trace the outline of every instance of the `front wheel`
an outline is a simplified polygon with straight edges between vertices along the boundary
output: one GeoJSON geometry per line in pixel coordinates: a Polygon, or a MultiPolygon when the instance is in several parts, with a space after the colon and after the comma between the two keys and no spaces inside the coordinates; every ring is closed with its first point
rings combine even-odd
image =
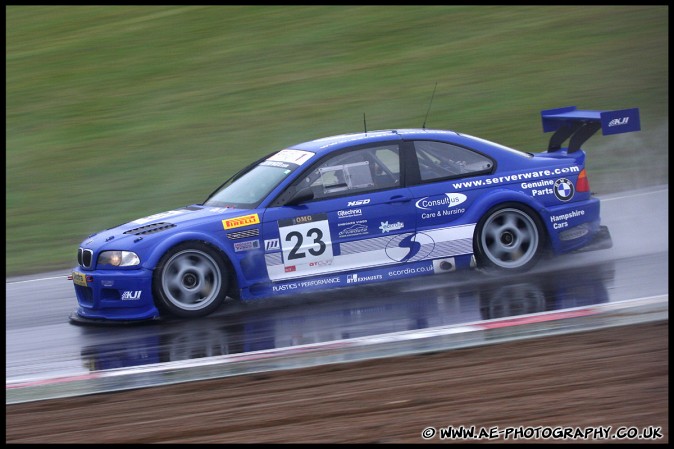
{"type": "Polygon", "coordinates": [[[228,287],[228,278],[225,264],[222,258],[215,249],[203,243],[197,242],[186,242],[173,248],[162,257],[155,270],[153,277],[153,288],[157,307],[161,310],[175,316],[186,318],[193,318],[205,316],[216,310],[221,304],[225,298],[228,287]]]}
{"type": "Polygon", "coordinates": [[[533,267],[541,256],[545,236],[538,216],[528,208],[524,206],[511,204],[512,205],[501,205],[491,209],[480,221],[477,226],[474,241],[478,266],[483,268],[517,272],[525,271],[533,267]]]}

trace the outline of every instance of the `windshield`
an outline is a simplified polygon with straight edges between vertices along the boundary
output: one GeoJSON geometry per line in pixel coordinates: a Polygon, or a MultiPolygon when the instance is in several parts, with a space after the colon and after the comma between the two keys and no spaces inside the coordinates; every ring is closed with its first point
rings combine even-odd
{"type": "Polygon", "coordinates": [[[313,153],[296,150],[282,150],[249,169],[233,177],[212,194],[204,204],[205,206],[224,207],[231,207],[241,209],[248,209],[257,207],[269,194],[277,186],[310,157],[313,153]]]}

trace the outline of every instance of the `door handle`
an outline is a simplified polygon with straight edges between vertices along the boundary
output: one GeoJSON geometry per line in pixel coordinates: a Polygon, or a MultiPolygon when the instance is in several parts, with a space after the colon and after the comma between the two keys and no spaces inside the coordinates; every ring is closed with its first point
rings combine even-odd
{"type": "Polygon", "coordinates": [[[411,197],[404,195],[394,195],[388,200],[383,202],[386,204],[403,203],[411,201],[411,197]]]}

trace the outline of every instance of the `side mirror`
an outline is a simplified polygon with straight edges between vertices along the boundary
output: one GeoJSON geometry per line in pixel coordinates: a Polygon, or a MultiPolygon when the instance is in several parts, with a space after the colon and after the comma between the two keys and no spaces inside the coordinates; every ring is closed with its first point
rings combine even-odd
{"type": "Polygon", "coordinates": [[[301,189],[294,194],[289,201],[284,204],[287,206],[292,206],[300,204],[314,199],[314,193],[312,187],[306,187],[301,189]]]}

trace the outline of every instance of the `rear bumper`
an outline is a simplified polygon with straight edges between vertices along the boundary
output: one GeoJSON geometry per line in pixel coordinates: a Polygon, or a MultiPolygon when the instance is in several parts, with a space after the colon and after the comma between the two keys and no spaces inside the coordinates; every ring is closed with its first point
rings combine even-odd
{"type": "Polygon", "coordinates": [[[584,251],[608,248],[612,246],[610,235],[606,226],[601,226],[600,209],[600,200],[592,197],[587,200],[563,204],[548,209],[548,215],[544,219],[547,225],[548,234],[551,240],[551,245],[554,253],[562,254],[584,250],[584,251]]]}
{"type": "Polygon", "coordinates": [[[600,250],[604,249],[608,249],[612,247],[612,238],[609,231],[607,226],[600,226],[598,231],[590,242],[585,246],[574,251],[573,252],[575,253],[600,250]]]}

